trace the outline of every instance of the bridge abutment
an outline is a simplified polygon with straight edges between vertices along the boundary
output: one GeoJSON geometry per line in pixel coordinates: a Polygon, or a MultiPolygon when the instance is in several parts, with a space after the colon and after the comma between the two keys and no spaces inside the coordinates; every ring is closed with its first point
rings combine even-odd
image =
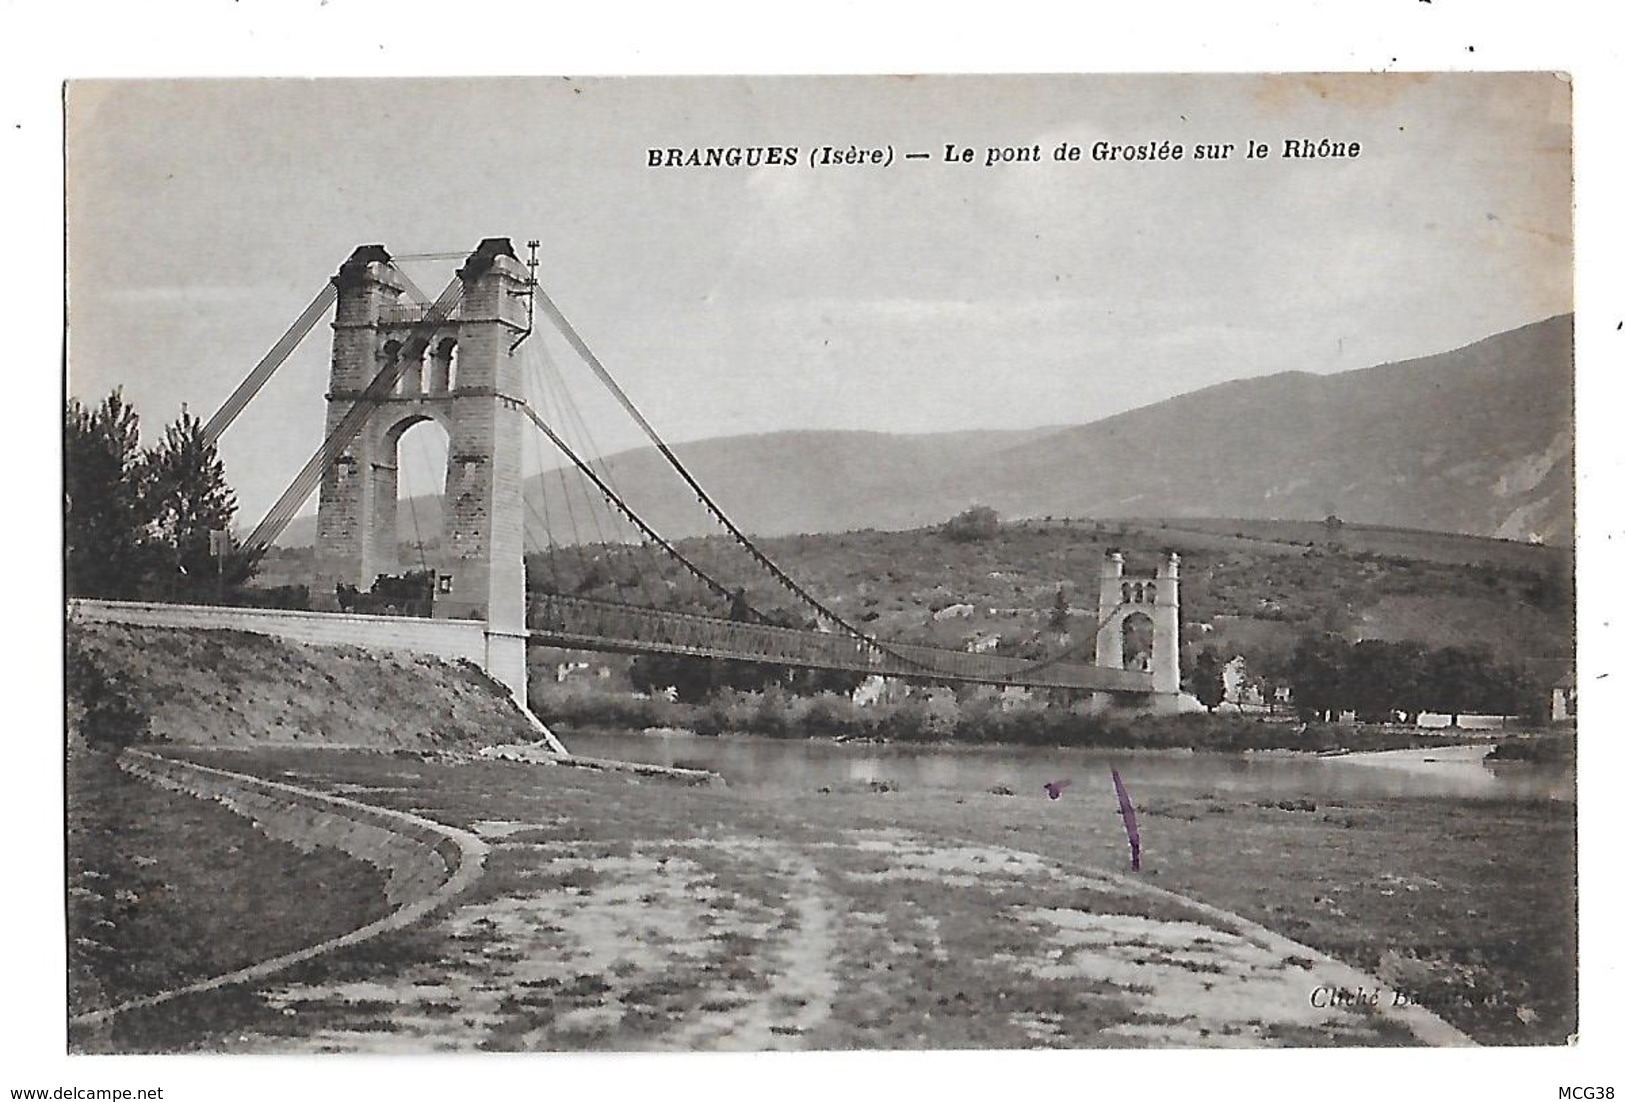
{"type": "Polygon", "coordinates": [[[522,627],[516,630],[487,623],[485,631],[485,658],[483,667],[492,678],[507,687],[517,702],[528,710],[528,632],[522,627]]]}

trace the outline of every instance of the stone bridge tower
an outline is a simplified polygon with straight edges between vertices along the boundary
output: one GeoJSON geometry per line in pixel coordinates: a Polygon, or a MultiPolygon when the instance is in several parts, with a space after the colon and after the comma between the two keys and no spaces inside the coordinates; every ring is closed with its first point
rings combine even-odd
{"type": "Polygon", "coordinates": [[[1151,673],[1150,709],[1158,713],[1177,713],[1180,690],[1179,603],[1179,555],[1170,551],[1152,577],[1125,576],[1123,554],[1114,550],[1106,555],[1101,567],[1096,644],[1096,665],[1114,669],[1139,668],[1151,673]],[[1149,630],[1149,648],[1135,656],[1125,654],[1125,645],[1141,627],[1149,630]]]}
{"type": "Polygon", "coordinates": [[[330,434],[386,364],[401,363],[399,382],[371,413],[360,432],[324,475],[319,497],[317,567],[313,598],[331,608],[340,582],[366,591],[379,575],[401,573],[397,528],[398,444],[405,430],[426,419],[440,424],[448,438],[442,542],[430,562],[435,581],[434,617],[484,620],[487,634],[487,670],[525,702],[525,596],[521,452],[525,403],[522,371],[510,349],[527,330],[529,275],[507,239],[485,239],[456,273],[464,291],[459,305],[430,328],[423,325],[430,308],[400,297],[406,288],[382,245],[359,246],[334,277],[338,291],[326,423],[330,434]]]}

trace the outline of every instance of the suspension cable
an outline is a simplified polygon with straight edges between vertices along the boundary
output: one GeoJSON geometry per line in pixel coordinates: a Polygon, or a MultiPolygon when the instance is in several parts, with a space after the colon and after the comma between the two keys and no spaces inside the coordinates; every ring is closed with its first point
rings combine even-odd
{"type": "Polygon", "coordinates": [[[1120,613],[1126,620],[1128,605],[1120,603],[1114,607],[1108,615],[1100,620],[1093,635],[1070,646],[1065,648],[1058,653],[1043,659],[1033,661],[1022,669],[1023,675],[1029,675],[1059,664],[1077,653],[1087,643],[1098,648],[1099,637],[1120,613]]]}
{"type": "MultiPolygon", "coordinates": [[[[577,566],[581,573],[581,579],[585,580],[589,573],[586,553],[581,528],[577,522],[570,492],[571,484],[561,477],[560,490],[566,519],[570,527],[570,534],[573,539],[573,548],[577,566]]],[[[545,379],[539,381],[536,396],[538,402],[547,402],[549,398],[549,389],[545,379]]],[[[583,506],[590,509],[590,500],[583,489],[583,506]]]]}
{"type": "Polygon", "coordinates": [[[690,573],[720,596],[731,599],[732,593],[728,588],[692,562],[650,526],[592,470],[590,466],[527,404],[518,407],[577,468],[591,480],[602,495],[648,538],[654,542],[686,568],[690,573]]]}
{"type": "MultiPolygon", "coordinates": [[[[521,438],[536,445],[538,469],[537,486],[541,499],[541,508],[539,512],[531,502],[529,495],[522,493],[521,497],[527,511],[536,518],[547,538],[546,553],[547,565],[552,581],[552,592],[561,593],[563,589],[563,579],[559,566],[560,544],[554,534],[550,518],[551,513],[547,484],[549,474],[542,456],[540,438],[534,435],[527,435],[521,438]]],[[[561,475],[566,468],[558,468],[561,475]]]]}
{"type": "MultiPolygon", "coordinates": [[[[565,454],[599,487],[605,508],[630,519],[645,548],[660,547],[692,574],[703,579],[705,575],[640,518],[631,515],[632,510],[615,484],[609,463],[599,455],[596,467],[591,457],[578,457],[577,453],[566,449],[565,454]]],[[[527,354],[526,365],[541,400],[553,402],[561,418],[572,425],[589,448],[596,448],[586,424],[571,396],[557,364],[548,352],[546,340],[538,340],[534,346],[538,351],[533,355],[527,354]]],[[[770,623],[764,614],[746,604],[743,609],[752,622],[770,623]]],[[[574,526],[574,514],[570,505],[569,482],[561,486],[564,492],[565,504],[574,526]]],[[[589,495],[585,504],[597,528],[597,513],[593,508],[593,498],[589,495]]],[[[717,593],[734,602],[738,596],[724,587],[720,589],[713,588],[717,593]]],[[[626,560],[641,578],[642,571],[628,555],[626,560]]],[[[649,596],[640,584],[640,593],[649,596]]]]}
{"type": "Polygon", "coordinates": [[[827,607],[781,569],[727,516],[688,470],[626,394],[546,292],[539,285],[533,289],[538,303],[576,352],[644,432],[662,455],[715,518],[753,559],[780,584],[827,621],[863,643],[897,660],[929,672],[943,672],[934,667],[896,653],[882,641],[857,628],[827,607]]]}
{"type": "MultiPolygon", "coordinates": [[[[607,388],[714,517],[738,543],[776,581],[827,621],[868,647],[926,675],[951,676],[953,671],[901,654],[881,640],[862,631],[833,612],[786,574],[724,513],[636,407],[552,300],[538,285],[533,290],[541,306],[579,356],[607,388]]],[[[708,583],[718,594],[733,600],[734,594],[703,572],[643,522],[586,464],[572,454],[558,437],[526,407],[522,408],[628,518],[687,568],[708,583]]],[[[761,621],[767,618],[747,605],[745,611],[761,621]]]]}
{"type": "Polygon", "coordinates": [[[465,259],[469,254],[465,251],[460,252],[438,252],[407,254],[400,254],[393,257],[394,260],[421,261],[438,261],[456,259],[465,259]]]}
{"type": "Polygon", "coordinates": [[[204,442],[213,443],[224,432],[304,339],[316,322],[337,299],[337,284],[330,280],[307,306],[203,427],[204,442]]]}
{"type": "MultiPolygon", "coordinates": [[[[539,376],[551,382],[562,435],[565,428],[572,433],[588,464],[593,467],[611,491],[620,496],[611,466],[599,447],[566,382],[547,349],[545,341],[536,341],[533,346],[537,351],[533,357],[527,350],[527,363],[533,378],[539,376]]],[[[622,588],[616,569],[624,567],[629,574],[641,577],[632,549],[627,545],[625,522],[607,502],[596,502],[588,498],[588,510],[601,545],[608,572],[617,589],[622,588]],[[599,521],[600,509],[609,528],[608,535],[599,521]]]]}
{"type": "MultiPolygon", "coordinates": [[[[550,351],[546,339],[539,339],[532,345],[534,352],[527,352],[534,377],[539,377],[558,395],[557,402],[560,417],[569,425],[586,450],[587,462],[592,465],[612,492],[625,499],[615,479],[613,466],[594,438],[587,420],[574,400],[563,373],[550,351]]],[[[659,564],[667,561],[654,553],[654,544],[633,525],[630,533],[637,536],[637,545],[628,542],[621,556],[621,562],[627,569],[639,596],[651,606],[657,605],[648,582],[649,571],[645,570],[643,560],[653,556],[657,565],[653,573],[657,579],[661,578],[659,564]]],[[[610,517],[618,539],[623,541],[626,534],[624,517],[611,511],[610,517]]]]}

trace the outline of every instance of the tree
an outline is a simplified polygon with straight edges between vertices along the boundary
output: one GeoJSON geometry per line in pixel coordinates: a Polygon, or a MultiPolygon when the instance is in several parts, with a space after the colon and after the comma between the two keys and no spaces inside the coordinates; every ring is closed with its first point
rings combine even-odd
{"type": "Polygon", "coordinates": [[[950,519],[944,526],[944,534],[951,540],[958,542],[972,542],[990,539],[997,535],[999,528],[999,517],[997,512],[990,507],[983,505],[975,505],[950,519]]]}
{"type": "Polygon", "coordinates": [[[780,667],[779,683],[795,696],[814,696],[822,694],[833,694],[848,697],[867,679],[867,674],[856,671],[808,668],[780,667]]]}
{"type": "Polygon", "coordinates": [[[94,410],[71,398],[64,415],[64,528],[68,593],[73,595],[121,599],[214,593],[217,586],[238,586],[252,574],[253,566],[244,554],[229,554],[224,562],[216,562],[210,533],[228,530],[237,506],[212,443],[205,439],[200,421],[185,411],[149,452],[140,448],[139,418],[117,388],[94,410]]]}
{"type": "Polygon", "coordinates": [[[146,468],[139,446],[139,418],[117,388],[94,409],[70,398],[64,416],[65,570],[68,593],[77,596],[128,598],[140,595],[152,562],[152,533],[145,484],[146,468]]]}
{"type": "Polygon", "coordinates": [[[1280,690],[1290,682],[1290,668],[1291,652],[1280,646],[1264,642],[1249,645],[1244,657],[1247,682],[1257,693],[1268,709],[1268,713],[1273,716],[1280,690]]]}
{"type": "Polygon", "coordinates": [[[1070,615],[1070,606],[1065,591],[1064,585],[1058,585],[1049,618],[1049,626],[1055,633],[1065,633],[1069,627],[1070,615]]]}
{"type": "Polygon", "coordinates": [[[1348,702],[1348,674],[1351,647],[1342,637],[1331,634],[1306,634],[1299,642],[1289,662],[1288,673],[1292,689],[1293,703],[1303,719],[1332,719],[1346,707],[1348,702]]]}
{"type": "Polygon", "coordinates": [[[1423,708],[1423,687],[1429,652],[1424,645],[1414,642],[1371,639],[1355,644],[1351,653],[1348,679],[1349,703],[1361,718],[1390,723],[1396,712],[1408,722],[1414,723],[1417,715],[1423,708]]]}
{"type": "Polygon", "coordinates": [[[64,669],[64,685],[67,709],[67,723],[70,739],[82,738],[89,749],[115,751],[153,738],[147,713],[134,701],[128,686],[119,677],[104,670],[94,653],[86,649],[81,642],[70,636],[66,642],[64,669]]]}
{"type": "Polygon", "coordinates": [[[1333,513],[1328,513],[1323,522],[1325,537],[1325,543],[1328,549],[1335,551],[1342,550],[1343,546],[1341,536],[1344,523],[1341,519],[1333,513]]]}
{"type": "Polygon", "coordinates": [[[1547,715],[1550,704],[1547,687],[1527,669],[1514,665],[1499,666],[1498,682],[1501,687],[1493,711],[1506,715],[1515,715],[1533,718],[1547,715]]]}
{"type": "Polygon", "coordinates": [[[1446,647],[1429,653],[1423,675],[1423,702],[1426,710],[1450,714],[1452,726],[1458,726],[1459,714],[1467,708],[1469,664],[1465,652],[1456,647],[1446,647]]]}
{"type": "Polygon", "coordinates": [[[1487,651],[1479,647],[1446,646],[1430,653],[1423,681],[1427,710],[1448,714],[1451,718],[1451,727],[1459,726],[1459,715],[1481,707],[1493,708],[1492,700],[1500,693],[1500,687],[1494,683],[1495,673],[1487,651]]]}
{"type": "Polygon", "coordinates": [[[205,438],[202,422],[183,408],[180,419],[168,425],[160,442],[145,456],[145,481],[156,537],[171,555],[176,573],[175,588],[192,595],[213,591],[218,584],[241,584],[251,572],[245,556],[230,554],[231,548],[214,546],[210,533],[228,532],[236,511],[236,499],[225,479],[224,467],[212,442],[205,438]],[[224,576],[229,564],[231,577],[224,576]]]}
{"type": "Polygon", "coordinates": [[[1213,649],[1204,649],[1197,654],[1194,660],[1191,679],[1191,690],[1199,702],[1211,713],[1217,705],[1224,701],[1226,693],[1224,677],[1225,663],[1213,649]]]}
{"type": "Polygon", "coordinates": [[[680,702],[695,703],[708,699],[718,687],[717,672],[718,663],[714,660],[682,655],[647,654],[635,657],[628,670],[630,682],[635,690],[646,693],[672,689],[680,702]]]}

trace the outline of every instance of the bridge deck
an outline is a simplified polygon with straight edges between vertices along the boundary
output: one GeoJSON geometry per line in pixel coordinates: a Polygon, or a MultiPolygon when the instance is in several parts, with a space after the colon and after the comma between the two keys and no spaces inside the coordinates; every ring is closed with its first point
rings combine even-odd
{"type": "Polygon", "coordinates": [[[1021,659],[888,642],[876,648],[846,635],[741,622],[574,597],[547,595],[533,598],[527,619],[532,644],[578,649],[671,654],[772,663],[787,666],[851,671],[876,675],[999,685],[1151,693],[1151,675],[1147,672],[1111,669],[1088,664],[1059,662],[1034,669],[1032,663],[1021,659]]]}

